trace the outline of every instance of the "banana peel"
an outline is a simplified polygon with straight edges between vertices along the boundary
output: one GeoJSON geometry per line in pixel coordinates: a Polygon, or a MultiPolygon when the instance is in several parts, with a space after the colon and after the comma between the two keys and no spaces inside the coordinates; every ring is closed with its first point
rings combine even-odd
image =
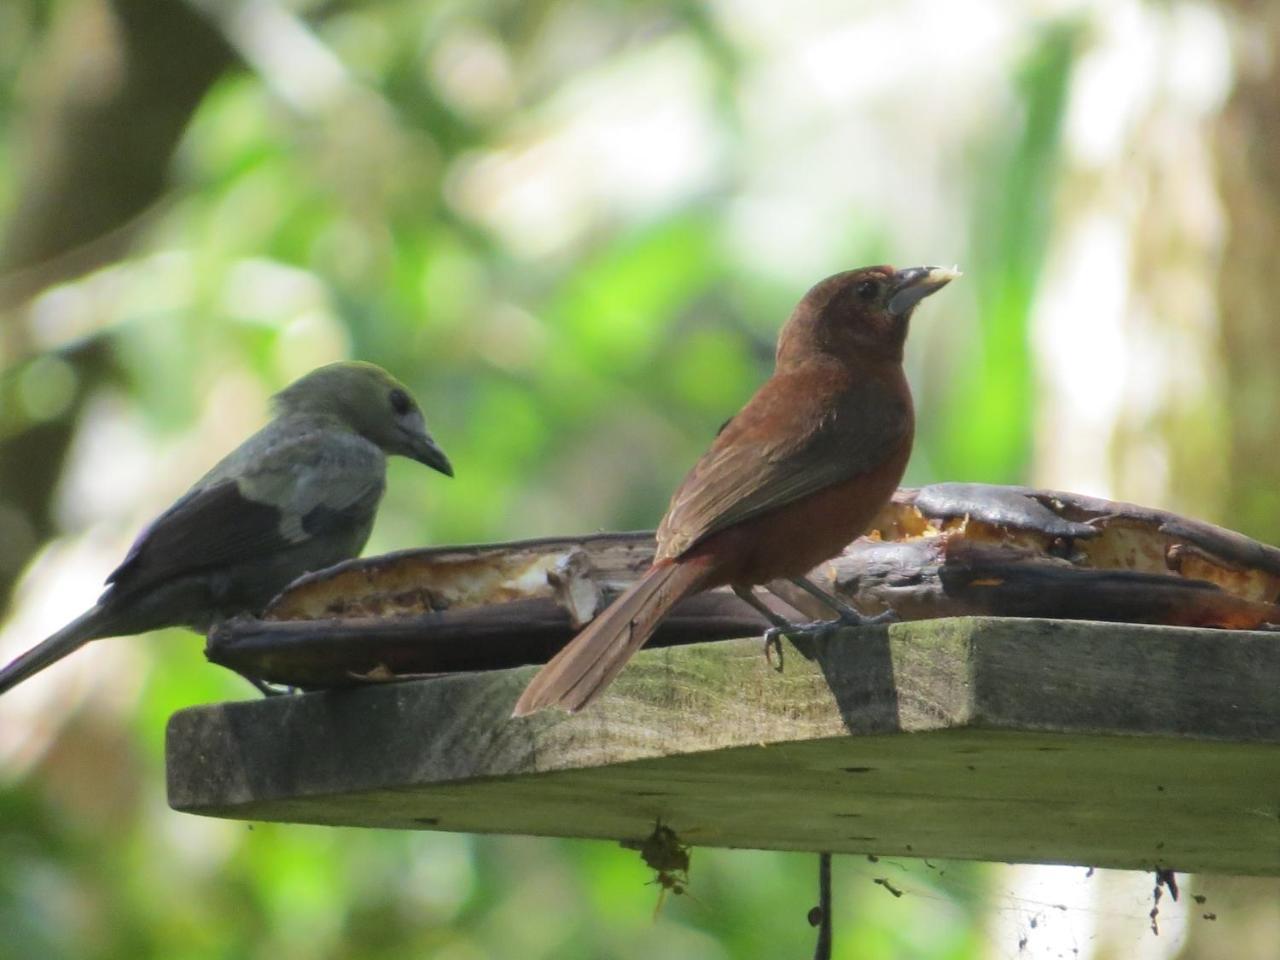
{"type": "MultiPolygon", "coordinates": [[[[810,578],[870,614],[891,610],[902,620],[973,615],[1075,619],[1241,629],[1265,629],[1280,623],[1280,550],[1217,526],[1151,508],[1065,492],[980,484],[946,483],[897,491],[866,534],[813,572],[810,578]]],[[[211,661],[264,681],[304,688],[332,687],[543,662],[648,567],[655,548],[650,531],[405,551],[352,561],[301,578],[279,595],[260,618],[239,617],[217,626],[210,634],[205,652],[211,661]]],[[[652,647],[758,634],[767,625],[761,616],[725,589],[691,597],[675,608],[649,643],[652,647]]],[[[768,584],[767,603],[784,616],[830,617],[822,604],[789,582],[768,584]]]]}

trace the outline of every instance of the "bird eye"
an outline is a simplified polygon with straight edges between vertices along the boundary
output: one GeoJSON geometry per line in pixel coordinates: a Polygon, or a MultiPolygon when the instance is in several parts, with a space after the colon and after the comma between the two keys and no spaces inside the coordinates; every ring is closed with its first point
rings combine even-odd
{"type": "Polygon", "coordinates": [[[865,280],[858,283],[855,287],[855,292],[859,299],[865,302],[870,302],[876,299],[880,290],[880,286],[878,282],[874,280],[865,280]]]}
{"type": "Polygon", "coordinates": [[[412,407],[412,403],[407,393],[399,388],[394,388],[389,395],[389,401],[394,413],[398,416],[402,416],[408,413],[412,407]]]}

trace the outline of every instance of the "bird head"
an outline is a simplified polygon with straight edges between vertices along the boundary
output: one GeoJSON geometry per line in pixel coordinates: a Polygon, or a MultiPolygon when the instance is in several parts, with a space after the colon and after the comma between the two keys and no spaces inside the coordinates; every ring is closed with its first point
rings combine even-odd
{"type": "Polygon", "coordinates": [[[957,268],[917,267],[896,270],[889,266],[874,266],[836,274],[821,281],[812,287],[797,306],[779,338],[778,361],[781,365],[792,356],[806,356],[815,351],[845,357],[862,357],[900,361],[911,315],[919,302],[961,275],[957,268]]]}
{"type": "Polygon", "coordinates": [[[449,476],[454,475],[450,461],[428,431],[424,416],[407,388],[383,369],[371,363],[351,361],[330,364],[313,370],[278,393],[274,399],[278,412],[318,414],[333,417],[390,455],[406,456],[449,476]]]}

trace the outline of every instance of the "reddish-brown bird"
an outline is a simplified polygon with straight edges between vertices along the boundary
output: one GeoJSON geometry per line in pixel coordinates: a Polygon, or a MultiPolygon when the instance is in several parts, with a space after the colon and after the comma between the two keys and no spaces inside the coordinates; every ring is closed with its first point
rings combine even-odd
{"type": "Polygon", "coordinates": [[[913,403],[902,365],[909,318],[917,303],[959,275],[953,270],[926,266],[900,270],[879,266],[835,274],[808,290],[779,335],[774,373],[726,426],[679,486],[657,532],[657,553],[651,569],[542,668],[519,698],[513,713],[518,717],[553,705],[576,712],[598,697],[679,600],[701,590],[728,585],[759,608],[750,587],[783,578],[800,578],[863,532],[897,487],[910,455],[914,429],[913,403]]]}

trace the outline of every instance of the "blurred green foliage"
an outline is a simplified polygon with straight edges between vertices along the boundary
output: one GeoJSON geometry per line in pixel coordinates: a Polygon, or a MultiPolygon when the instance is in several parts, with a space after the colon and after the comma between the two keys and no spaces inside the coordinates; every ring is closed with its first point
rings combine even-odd
{"type": "MultiPolygon", "coordinates": [[[[697,3],[393,3],[257,4],[297,27],[315,49],[256,52],[267,61],[226,75],[203,102],[174,161],[174,189],[124,260],[79,282],[43,309],[76,313],[80,334],[109,343],[120,401],[159,451],[249,415],[210,405],[211,390],[231,378],[272,391],[314,364],[347,354],[384,364],[412,385],[459,474],[452,483],[397,464],[371,549],[653,526],[684,471],[770,368],[773,334],[806,285],[839,268],[932,254],[969,268],[971,290],[929,302],[910,349],[924,427],[909,478],[1020,481],[1028,469],[1033,403],[1026,321],[1048,232],[1059,123],[1078,37],[1074,26],[1028,21],[1002,95],[946,175],[951,222],[908,249],[897,222],[930,222],[909,192],[886,191],[877,205],[811,158],[811,141],[797,138],[779,166],[760,165],[781,148],[755,129],[762,39],[697,3]],[[633,166],[572,127],[588,96],[637,103],[629,71],[653,64],[702,79],[672,111],[695,113],[688,140],[674,134],[633,166]],[[829,210],[794,200],[831,229],[795,253],[803,272],[758,252],[771,231],[743,213],[740,199],[819,179],[829,210]],[[687,149],[707,152],[710,170],[657,189],[645,177],[687,149]],[[638,181],[639,202],[611,180],[615,170],[638,181]],[[300,100],[286,89],[291,69],[311,92],[300,100]]],[[[696,850],[688,896],[660,898],[638,857],[613,845],[205,822],[166,810],[161,731],[174,708],[247,694],[241,683],[206,666],[194,637],[178,632],[137,642],[146,665],[134,698],[73,705],[47,752],[0,791],[0,958],[242,958],[725,957],[806,955],[813,940],[804,917],[817,892],[814,856],[696,850]]],[[[981,867],[844,860],[835,864],[837,957],[973,958],[980,948],[985,875],[981,867]],[[871,880],[887,875],[909,894],[897,900],[871,880]]],[[[46,108],[28,75],[51,20],[42,3],[0,9],[0,197],[12,202],[27,114],[46,108]]],[[[843,114],[787,103],[771,106],[816,144],[843,114]]],[[[165,504],[136,503],[141,517],[165,504]]],[[[65,16],[79,0],[51,4],[65,16]]],[[[140,517],[108,518],[112,530],[140,517]]]]}
{"type": "Polygon", "coordinates": [[[982,322],[978,332],[953,357],[958,373],[939,415],[928,420],[928,440],[936,449],[934,466],[940,476],[980,475],[987,482],[1018,483],[1028,474],[1032,454],[1033,402],[1034,391],[1028,323],[1040,268],[1050,235],[1055,176],[1059,163],[1059,129],[1065,105],[1070,69],[1083,35],[1079,24],[1064,23],[1047,30],[1021,65],[1014,81],[1022,123],[993,128],[990,141],[979,148],[979,159],[987,175],[976,189],[983,214],[974,218],[971,250],[972,276],[982,322]],[[996,429],[974,430],[973,424],[1002,425],[996,429]]]}

